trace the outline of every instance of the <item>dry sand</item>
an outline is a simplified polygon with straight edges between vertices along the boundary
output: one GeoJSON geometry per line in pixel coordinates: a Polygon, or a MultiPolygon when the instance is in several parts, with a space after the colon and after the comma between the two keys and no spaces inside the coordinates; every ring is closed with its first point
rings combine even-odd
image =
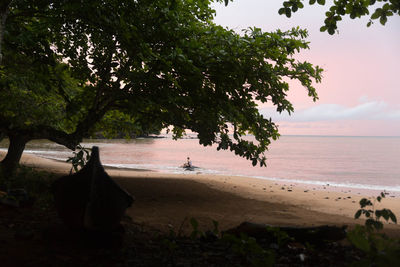
{"type": "MultiPolygon", "coordinates": [[[[195,172],[188,174],[168,174],[143,170],[128,170],[106,169],[110,176],[125,189],[133,195],[136,199],[132,207],[128,209],[127,214],[137,223],[142,223],[161,230],[172,229],[176,231],[182,230],[186,232],[190,230],[189,218],[196,218],[202,227],[212,229],[212,220],[218,221],[221,230],[234,227],[244,221],[277,225],[305,226],[320,225],[352,225],[363,222],[353,218],[354,214],[359,207],[358,201],[363,197],[369,197],[377,194],[365,191],[355,192],[354,190],[333,188],[329,186],[303,186],[299,184],[285,184],[267,180],[234,176],[224,176],[197,174],[195,172]]],[[[68,174],[71,165],[66,163],[42,158],[24,153],[21,163],[27,166],[60,174],[68,174]]],[[[395,214],[400,215],[400,197],[387,196],[377,208],[381,207],[390,208],[395,214]]],[[[391,234],[400,236],[400,225],[389,224],[384,226],[391,234]]],[[[4,152],[0,152],[0,159],[4,156],[4,152]]]]}

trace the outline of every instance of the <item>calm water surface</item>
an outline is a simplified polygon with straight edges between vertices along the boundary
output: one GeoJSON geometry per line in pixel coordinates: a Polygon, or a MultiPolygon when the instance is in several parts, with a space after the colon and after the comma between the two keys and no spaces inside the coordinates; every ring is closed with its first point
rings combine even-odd
{"type": "MultiPolygon", "coordinates": [[[[96,145],[100,147],[101,158],[103,165],[123,168],[139,168],[171,173],[188,173],[178,167],[184,163],[186,156],[190,156],[194,165],[200,167],[195,172],[215,174],[247,176],[286,182],[320,185],[333,185],[354,188],[376,190],[385,190],[395,192],[400,192],[400,137],[337,137],[315,136],[283,136],[277,141],[273,142],[266,154],[268,168],[252,167],[250,162],[236,156],[230,151],[218,151],[213,147],[204,147],[198,144],[198,139],[182,139],[174,142],[170,137],[153,139],[119,140],[86,140],[82,145],[89,147],[96,145]]],[[[35,141],[28,144],[25,152],[34,154],[41,157],[63,160],[71,156],[71,152],[59,145],[44,141],[35,141]]],[[[3,141],[0,145],[0,149],[6,149],[7,143],[3,141]]]]}

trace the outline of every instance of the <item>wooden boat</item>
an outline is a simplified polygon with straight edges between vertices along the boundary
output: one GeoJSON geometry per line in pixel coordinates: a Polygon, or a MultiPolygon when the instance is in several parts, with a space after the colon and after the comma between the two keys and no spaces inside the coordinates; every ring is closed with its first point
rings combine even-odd
{"type": "Polygon", "coordinates": [[[198,169],[200,168],[196,166],[192,166],[190,167],[184,167],[184,170],[187,171],[196,171],[194,170],[198,169]]]}
{"type": "Polygon", "coordinates": [[[79,171],[75,174],[62,177],[55,181],[52,186],[55,199],[56,208],[61,219],[69,226],[76,229],[84,229],[106,231],[111,231],[119,226],[121,218],[124,214],[126,209],[132,205],[134,198],[111,179],[101,164],[99,156],[99,148],[95,146],[92,149],[91,157],[87,164],[79,171]]]}
{"type": "Polygon", "coordinates": [[[199,167],[191,165],[189,165],[186,163],[181,166],[180,167],[184,169],[186,171],[194,171],[194,170],[199,168],[199,167]]]}

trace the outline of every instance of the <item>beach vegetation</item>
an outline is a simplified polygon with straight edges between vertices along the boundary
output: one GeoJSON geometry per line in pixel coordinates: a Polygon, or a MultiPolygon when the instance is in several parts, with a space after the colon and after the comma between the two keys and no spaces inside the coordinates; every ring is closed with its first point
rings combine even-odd
{"type": "Polygon", "coordinates": [[[380,203],[385,197],[387,193],[382,191],[381,194],[372,200],[366,198],[362,198],[359,203],[361,208],[355,213],[355,220],[363,217],[366,219],[364,225],[356,225],[355,228],[347,233],[347,239],[358,249],[365,253],[366,257],[361,261],[356,263],[355,266],[371,266],[375,265],[380,266],[396,266],[400,264],[400,240],[391,238],[380,231],[384,228],[383,220],[389,223],[397,223],[397,219],[394,213],[389,209],[384,208],[380,209],[376,209],[376,202],[380,203]]]}
{"type": "Polygon", "coordinates": [[[294,238],[289,236],[288,233],[282,230],[278,227],[268,226],[266,226],[267,231],[270,233],[273,238],[273,240],[275,240],[278,247],[282,247],[286,246],[289,242],[294,241],[294,238]]]}
{"type": "Polygon", "coordinates": [[[318,99],[314,84],[321,81],[322,69],[306,61],[296,61],[296,54],[309,47],[306,30],[296,28],[286,31],[265,32],[255,27],[246,30],[240,34],[215,24],[213,20],[215,13],[211,6],[211,1],[153,1],[105,0],[100,6],[98,1],[68,1],[6,0],[0,6],[1,23],[0,28],[0,134],[10,140],[7,154],[1,164],[2,169],[13,171],[17,165],[28,141],[36,139],[47,139],[74,150],[85,136],[89,136],[97,130],[114,132],[128,127],[134,131],[147,132],[163,128],[171,130],[175,138],[179,138],[187,129],[197,134],[201,145],[208,146],[213,144],[219,149],[227,149],[248,160],[254,165],[266,165],[264,154],[271,141],[279,138],[278,127],[271,119],[259,114],[258,105],[267,103],[275,106],[276,111],[292,113],[295,109],[287,97],[289,89],[289,80],[298,81],[313,101],[318,99]],[[244,136],[252,133],[257,141],[248,141],[244,136]]]}
{"type": "Polygon", "coordinates": [[[205,234],[201,231],[199,229],[199,225],[198,221],[194,218],[191,218],[190,221],[190,223],[193,229],[191,235],[189,235],[193,238],[198,238],[198,236],[204,236],[205,234]]]}
{"type": "Polygon", "coordinates": [[[376,209],[376,201],[379,203],[384,199],[387,193],[382,191],[379,196],[375,198],[371,202],[371,200],[366,198],[362,198],[359,203],[361,208],[354,215],[355,219],[359,219],[362,215],[366,217],[365,226],[372,230],[379,230],[383,229],[383,224],[381,220],[383,219],[387,222],[397,223],[397,219],[394,213],[389,209],[384,208],[380,209],[376,209]]]}
{"type": "Polygon", "coordinates": [[[353,230],[349,231],[347,235],[347,238],[353,246],[363,252],[363,259],[353,264],[355,266],[398,266],[400,263],[400,239],[391,238],[383,233],[372,230],[368,227],[363,225],[356,225],[353,230]]]}
{"type": "Polygon", "coordinates": [[[50,191],[51,184],[57,176],[51,173],[34,170],[32,168],[21,166],[11,179],[5,175],[0,171],[0,191],[6,193],[1,197],[5,197],[14,201],[15,206],[35,205],[38,209],[47,210],[53,206],[53,196],[50,191]],[[18,192],[18,194],[14,194],[13,192],[18,192]]]}
{"type": "MultiPolygon", "coordinates": [[[[224,232],[220,232],[218,221],[212,220],[213,229],[204,231],[199,230],[199,223],[195,218],[191,218],[190,223],[192,227],[192,231],[189,237],[193,240],[201,240],[204,242],[212,242],[217,243],[221,246],[230,251],[241,260],[244,265],[255,266],[273,266],[275,261],[275,252],[271,249],[267,249],[260,245],[255,238],[242,233],[239,236],[224,232]]],[[[287,236],[276,228],[269,227],[268,230],[281,241],[287,236]]]]}
{"type": "Polygon", "coordinates": [[[79,169],[83,168],[90,159],[91,153],[91,149],[89,148],[84,147],[80,145],[78,145],[73,153],[73,156],[68,158],[66,162],[70,162],[72,166],[70,172],[71,175],[74,172],[78,172],[79,169]]]}
{"type": "MultiPolygon", "coordinates": [[[[12,188],[18,188],[24,186],[29,195],[36,198],[31,206],[9,207],[0,203],[0,211],[2,215],[0,222],[0,236],[5,243],[0,254],[0,259],[4,266],[41,266],[54,265],[117,266],[254,266],[315,266],[332,265],[347,266],[356,261],[364,266],[398,266],[394,248],[398,247],[398,243],[385,243],[386,249],[380,250],[381,243],[377,243],[380,253],[373,252],[380,260],[366,261],[370,256],[358,248],[335,242],[324,241],[323,245],[307,246],[307,239],[301,241],[293,239],[282,231],[280,227],[266,227],[273,237],[265,239],[242,234],[230,234],[219,231],[219,225],[216,221],[212,223],[209,230],[197,221],[196,228],[199,232],[196,238],[191,237],[191,232],[174,232],[171,225],[170,231],[164,232],[145,224],[136,222],[127,216],[122,220],[122,224],[125,229],[124,241],[119,249],[99,247],[98,241],[88,241],[86,235],[74,232],[60,225],[60,221],[57,217],[50,190],[51,185],[56,175],[25,168],[17,172],[19,178],[12,181],[12,188]]],[[[196,220],[185,219],[183,223],[193,226],[190,221],[196,220]]]]}
{"type": "Polygon", "coordinates": [[[237,255],[243,259],[243,265],[256,266],[274,266],[275,260],[275,252],[271,249],[266,249],[260,245],[254,237],[250,237],[244,234],[242,234],[238,237],[234,235],[226,234],[222,237],[223,242],[227,243],[232,251],[237,255]]]}

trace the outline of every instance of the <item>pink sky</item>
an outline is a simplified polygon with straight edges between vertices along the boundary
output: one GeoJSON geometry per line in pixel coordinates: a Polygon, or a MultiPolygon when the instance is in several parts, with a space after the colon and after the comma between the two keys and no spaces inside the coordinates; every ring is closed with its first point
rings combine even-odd
{"type": "Polygon", "coordinates": [[[400,136],[400,87],[399,83],[400,69],[400,16],[390,17],[386,25],[382,26],[376,21],[370,28],[366,28],[367,18],[352,20],[348,18],[339,23],[339,34],[331,36],[326,33],[322,33],[318,31],[322,25],[327,7],[313,6],[307,6],[296,13],[289,19],[284,16],[279,16],[277,12],[283,1],[249,0],[236,0],[227,6],[216,4],[217,15],[215,19],[216,23],[230,28],[239,32],[243,29],[252,26],[260,27],[265,31],[273,31],[279,28],[285,30],[295,26],[308,29],[309,33],[310,50],[302,52],[297,58],[321,66],[324,70],[322,83],[315,85],[320,98],[315,104],[300,85],[293,84],[289,93],[289,98],[295,106],[295,113],[290,116],[286,114],[277,114],[271,106],[260,106],[261,112],[278,123],[281,134],[334,135],[379,136],[400,136]]]}

